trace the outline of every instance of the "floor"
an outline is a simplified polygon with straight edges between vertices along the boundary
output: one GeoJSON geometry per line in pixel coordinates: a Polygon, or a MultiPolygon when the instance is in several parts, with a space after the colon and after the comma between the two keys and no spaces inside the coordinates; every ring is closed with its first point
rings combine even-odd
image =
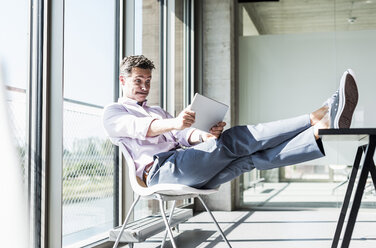
{"type": "MultiPolygon", "coordinates": [[[[213,212],[233,247],[256,248],[311,248],[330,247],[335,230],[340,211],[341,204],[346,189],[346,185],[333,190],[339,183],[266,183],[244,192],[243,199],[248,206],[259,209],[255,211],[213,212]]],[[[180,233],[174,233],[178,248],[198,247],[213,248],[227,247],[216,231],[214,224],[210,222],[210,217],[205,213],[200,213],[185,223],[180,225],[180,233]]],[[[350,247],[355,248],[376,248],[376,197],[373,190],[363,196],[363,203],[358,216],[351,242],[350,247]]],[[[133,246],[149,248],[160,247],[160,242],[163,234],[161,233],[142,243],[133,246]]],[[[165,247],[172,247],[169,242],[165,247]]]]}
{"type": "MultiPolygon", "coordinates": [[[[255,188],[251,188],[245,191],[243,195],[243,200],[245,204],[252,208],[258,207],[265,208],[289,208],[293,207],[316,208],[340,208],[342,204],[345,195],[347,184],[340,186],[340,183],[301,183],[297,182],[293,183],[282,183],[266,183],[258,184],[255,188]]],[[[362,199],[362,207],[376,209],[376,194],[372,186],[370,181],[367,185],[365,192],[362,199]]]]}
{"type": "MultiPolygon", "coordinates": [[[[326,209],[325,210],[309,211],[254,211],[213,212],[233,247],[256,248],[300,248],[304,247],[311,248],[330,247],[336,224],[339,212],[326,209]]],[[[180,225],[180,233],[174,233],[176,242],[179,248],[197,247],[214,248],[227,247],[216,231],[214,224],[210,222],[209,216],[205,213],[201,213],[191,219],[187,222],[180,225]]],[[[376,247],[376,211],[367,209],[359,213],[358,221],[355,227],[350,247],[357,248],[372,248],[376,247]]],[[[162,232],[143,243],[135,244],[134,247],[160,247],[160,242],[162,238],[162,232]]],[[[165,247],[172,247],[169,242],[165,247]]]]}

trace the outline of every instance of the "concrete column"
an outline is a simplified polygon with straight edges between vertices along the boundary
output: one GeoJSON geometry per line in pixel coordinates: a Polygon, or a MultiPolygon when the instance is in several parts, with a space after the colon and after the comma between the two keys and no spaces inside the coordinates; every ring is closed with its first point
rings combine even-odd
{"type": "MultiPolygon", "coordinates": [[[[202,2],[202,54],[203,61],[202,62],[202,79],[203,83],[202,88],[204,95],[222,102],[229,105],[230,109],[225,118],[227,124],[226,129],[235,123],[235,69],[235,39],[234,10],[235,4],[233,0],[206,0],[202,2]]],[[[229,211],[234,209],[235,203],[235,182],[230,182],[221,186],[219,193],[206,197],[205,201],[212,210],[220,210],[229,211]]]]}

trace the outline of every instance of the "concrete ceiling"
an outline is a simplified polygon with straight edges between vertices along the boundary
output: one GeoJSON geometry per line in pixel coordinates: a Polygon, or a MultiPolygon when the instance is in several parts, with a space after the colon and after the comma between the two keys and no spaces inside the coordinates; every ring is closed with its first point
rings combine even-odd
{"type": "MultiPolygon", "coordinates": [[[[243,3],[239,5],[244,8],[242,13],[247,13],[252,22],[260,35],[265,34],[281,34],[321,32],[357,30],[365,30],[376,29],[376,0],[281,0],[277,2],[265,2],[243,3]]],[[[245,21],[243,25],[249,25],[245,21]]]]}

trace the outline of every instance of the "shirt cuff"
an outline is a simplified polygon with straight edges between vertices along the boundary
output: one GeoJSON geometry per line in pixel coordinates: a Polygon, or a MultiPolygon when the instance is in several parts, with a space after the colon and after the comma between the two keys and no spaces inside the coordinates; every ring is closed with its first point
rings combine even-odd
{"type": "Polygon", "coordinates": [[[194,128],[187,128],[183,130],[178,133],[178,138],[179,142],[181,145],[189,147],[192,146],[189,142],[189,139],[194,130],[197,130],[194,128]]]}

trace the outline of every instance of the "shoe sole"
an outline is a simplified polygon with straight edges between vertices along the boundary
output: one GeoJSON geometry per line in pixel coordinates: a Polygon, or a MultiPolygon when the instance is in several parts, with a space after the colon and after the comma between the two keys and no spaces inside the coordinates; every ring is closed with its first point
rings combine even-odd
{"type": "Polygon", "coordinates": [[[340,89],[340,93],[341,97],[339,99],[339,109],[335,118],[334,124],[334,128],[349,128],[351,124],[353,114],[355,110],[358,100],[358,91],[357,87],[352,71],[348,70],[341,78],[340,89]]]}

